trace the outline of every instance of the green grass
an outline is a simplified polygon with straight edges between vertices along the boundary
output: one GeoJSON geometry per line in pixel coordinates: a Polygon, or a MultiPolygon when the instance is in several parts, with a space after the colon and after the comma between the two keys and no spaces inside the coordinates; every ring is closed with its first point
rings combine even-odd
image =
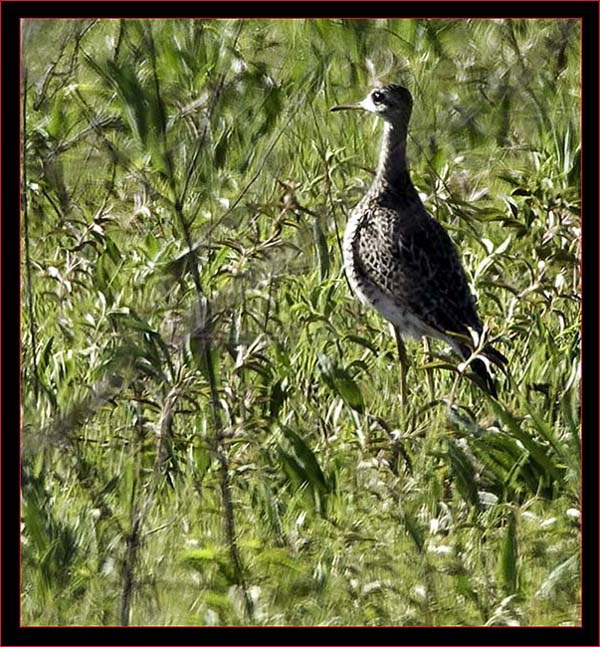
{"type": "Polygon", "coordinates": [[[380,20],[204,21],[29,21],[24,24],[26,201],[23,212],[23,624],[207,624],[384,625],[579,624],[579,369],[580,365],[579,26],[575,21],[380,20]],[[375,80],[405,83],[416,100],[409,141],[412,175],[428,209],[452,233],[477,296],[481,315],[511,366],[496,403],[457,371],[458,360],[436,343],[430,359],[418,343],[410,343],[409,406],[401,406],[395,345],[383,320],[352,298],[341,268],[340,239],[348,214],[370,184],[381,127],[368,115],[328,113],[329,106],[361,99],[375,80]],[[435,400],[428,389],[427,370],[435,380],[435,400]]]}

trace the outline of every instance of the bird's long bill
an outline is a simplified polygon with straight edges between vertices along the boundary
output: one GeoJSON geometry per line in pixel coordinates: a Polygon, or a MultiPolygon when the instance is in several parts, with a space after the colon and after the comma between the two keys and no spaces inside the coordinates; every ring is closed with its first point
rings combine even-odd
{"type": "Polygon", "coordinates": [[[360,104],[344,105],[339,105],[331,107],[330,110],[332,112],[344,110],[364,110],[364,107],[359,103],[360,104]]]}

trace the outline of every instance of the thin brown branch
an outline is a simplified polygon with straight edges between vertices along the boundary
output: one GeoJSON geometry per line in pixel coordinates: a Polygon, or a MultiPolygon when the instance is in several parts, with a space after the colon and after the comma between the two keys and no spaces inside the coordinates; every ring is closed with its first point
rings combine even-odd
{"type": "Polygon", "coordinates": [[[247,616],[252,620],[254,616],[252,600],[245,579],[243,566],[237,542],[237,536],[229,473],[229,465],[217,385],[211,350],[211,314],[210,301],[203,292],[189,225],[185,217],[183,198],[193,171],[191,166],[188,172],[182,196],[177,196],[177,185],[174,166],[168,148],[166,119],[156,64],[156,53],[150,27],[147,33],[154,79],[155,98],[160,109],[162,146],[168,165],[169,181],[175,202],[174,208],[179,226],[192,257],[190,265],[198,302],[201,308],[202,327],[206,333],[203,349],[208,376],[212,411],[215,434],[214,438],[215,452],[220,465],[222,499],[224,511],[225,531],[231,559],[237,580],[243,591],[247,616]]]}
{"type": "Polygon", "coordinates": [[[29,324],[29,330],[32,358],[32,371],[35,403],[37,404],[39,397],[39,380],[37,364],[37,350],[36,329],[34,317],[34,302],[31,273],[31,263],[28,210],[27,193],[27,165],[26,161],[27,139],[27,70],[25,69],[23,78],[22,91],[22,121],[23,125],[22,158],[22,184],[21,188],[24,232],[25,261],[26,269],[26,283],[27,301],[29,324]]]}

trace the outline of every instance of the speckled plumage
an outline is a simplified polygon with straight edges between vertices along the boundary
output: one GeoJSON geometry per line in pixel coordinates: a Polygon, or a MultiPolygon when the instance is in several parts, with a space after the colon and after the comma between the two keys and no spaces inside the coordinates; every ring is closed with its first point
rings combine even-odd
{"type": "MultiPolygon", "coordinates": [[[[371,188],[352,212],[345,231],[343,246],[344,265],[352,289],[362,302],[374,308],[387,320],[394,325],[401,336],[417,338],[424,336],[445,340],[463,359],[469,357],[483,328],[477,312],[475,299],[471,292],[456,249],[445,229],[427,212],[410,179],[405,156],[407,128],[413,101],[408,91],[392,84],[375,90],[359,106],[383,116],[385,127],[377,173],[371,188]],[[373,96],[381,100],[374,103],[373,96]]],[[[495,385],[483,360],[476,359],[470,364],[485,387],[495,396],[495,385]]],[[[507,360],[488,344],[480,354],[495,363],[502,364],[507,360]]]]}

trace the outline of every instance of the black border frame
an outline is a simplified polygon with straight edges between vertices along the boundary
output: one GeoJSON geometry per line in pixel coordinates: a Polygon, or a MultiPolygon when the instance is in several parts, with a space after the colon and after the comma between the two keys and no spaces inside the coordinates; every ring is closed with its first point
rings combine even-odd
{"type": "Polygon", "coordinates": [[[254,644],[271,645],[336,644],[357,645],[361,644],[560,645],[598,645],[598,380],[598,232],[598,44],[599,4],[593,0],[569,2],[470,1],[452,2],[267,2],[21,2],[4,0],[1,4],[2,53],[2,178],[5,190],[2,194],[2,367],[2,546],[2,616],[0,645],[203,644],[254,644]],[[19,622],[19,497],[20,307],[19,280],[20,254],[19,236],[20,130],[20,86],[19,53],[20,19],[37,17],[162,18],[220,17],[225,18],[323,18],[332,17],[365,18],[389,17],[406,18],[582,18],[582,74],[583,96],[582,119],[582,248],[583,305],[582,310],[583,359],[582,413],[585,484],[583,488],[583,598],[581,627],[381,627],[174,627],[20,627],[19,622]]]}

